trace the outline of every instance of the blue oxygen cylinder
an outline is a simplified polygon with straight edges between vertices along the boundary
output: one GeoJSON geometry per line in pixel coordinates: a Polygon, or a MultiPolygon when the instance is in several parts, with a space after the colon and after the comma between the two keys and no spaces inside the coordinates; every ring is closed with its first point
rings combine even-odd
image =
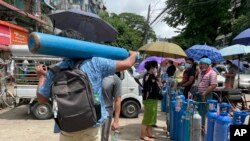
{"type": "Polygon", "coordinates": [[[192,119],[192,127],[191,125],[192,134],[190,134],[191,138],[189,139],[192,141],[201,141],[202,138],[201,133],[202,120],[201,116],[198,112],[198,108],[199,107],[195,106],[194,113],[192,119]]]}
{"type": "Polygon", "coordinates": [[[184,141],[190,141],[190,121],[192,113],[193,106],[193,102],[190,98],[190,100],[187,100],[187,107],[185,116],[184,120],[183,124],[184,122],[184,126],[183,130],[184,129],[183,133],[184,137],[184,141]]]}
{"type": "Polygon", "coordinates": [[[179,90],[178,94],[181,95],[183,95],[184,91],[184,87],[180,87],[179,90]]]}
{"type": "Polygon", "coordinates": [[[239,110],[235,110],[233,113],[233,119],[232,124],[235,125],[242,125],[241,118],[241,111],[239,110]]]}
{"type": "Polygon", "coordinates": [[[204,141],[213,141],[214,126],[215,120],[216,120],[218,116],[216,110],[217,112],[216,108],[218,101],[216,100],[207,100],[207,102],[209,105],[209,109],[207,113],[205,125],[205,130],[204,141]]]}
{"type": "Polygon", "coordinates": [[[231,119],[228,115],[228,112],[231,106],[229,104],[225,103],[221,103],[220,106],[220,113],[215,122],[214,131],[213,141],[229,141],[228,136],[229,138],[229,127],[231,123],[232,120],[231,119]]]}
{"type": "Polygon", "coordinates": [[[241,121],[243,125],[245,122],[246,117],[248,116],[248,112],[244,111],[242,111],[241,114],[241,121]]]}
{"type": "Polygon", "coordinates": [[[163,83],[162,91],[161,92],[163,96],[163,99],[161,101],[161,112],[166,112],[166,98],[167,88],[166,83],[163,83]]]}
{"type": "MultiPolygon", "coordinates": [[[[171,109],[172,108],[170,108],[172,96],[174,95],[174,91],[171,87],[167,85],[167,89],[166,102],[166,119],[167,129],[168,133],[170,133],[170,128],[171,124],[170,126],[171,122],[170,124],[171,115],[170,117],[171,109]]],[[[169,136],[170,134],[167,135],[169,136]]]]}
{"type": "Polygon", "coordinates": [[[181,108],[181,101],[182,101],[180,96],[176,96],[176,100],[175,111],[175,118],[174,122],[175,126],[174,127],[175,133],[175,137],[174,137],[176,141],[180,140],[179,139],[179,133],[180,119],[180,113],[179,115],[181,108]]]}
{"type": "Polygon", "coordinates": [[[121,60],[125,59],[129,56],[129,52],[125,49],[96,43],[78,40],[63,37],[47,34],[36,32],[34,32],[29,35],[28,43],[29,51],[35,54],[39,54],[57,56],[67,58],[85,58],[98,57],[102,57],[117,60],[121,60]]]}
{"type": "Polygon", "coordinates": [[[171,100],[170,103],[170,139],[173,140],[175,136],[174,124],[175,118],[174,111],[175,113],[175,102],[176,104],[175,95],[176,95],[173,91],[170,95],[171,100]]]}
{"type": "Polygon", "coordinates": [[[180,113],[180,121],[179,136],[180,136],[179,141],[184,141],[184,121],[186,113],[187,103],[188,102],[184,102],[183,101],[182,106],[180,113]]]}
{"type": "Polygon", "coordinates": [[[245,119],[248,114],[247,112],[238,110],[235,110],[233,113],[233,125],[243,125],[245,121],[245,119]]]}

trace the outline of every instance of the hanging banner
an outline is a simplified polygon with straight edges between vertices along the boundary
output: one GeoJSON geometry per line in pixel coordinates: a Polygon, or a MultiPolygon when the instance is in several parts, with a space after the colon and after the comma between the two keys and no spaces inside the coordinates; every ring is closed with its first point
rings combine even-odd
{"type": "Polygon", "coordinates": [[[27,32],[25,32],[11,28],[11,44],[27,44],[27,39],[28,37],[27,32]]]}
{"type": "Polygon", "coordinates": [[[0,45],[3,45],[8,46],[12,44],[19,44],[24,45],[22,44],[27,44],[28,32],[28,30],[24,28],[14,24],[10,23],[9,22],[0,20],[0,45]]]}

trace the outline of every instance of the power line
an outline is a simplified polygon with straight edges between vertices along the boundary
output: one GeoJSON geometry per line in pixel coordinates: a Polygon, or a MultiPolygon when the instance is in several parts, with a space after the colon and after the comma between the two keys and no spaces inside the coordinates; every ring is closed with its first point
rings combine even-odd
{"type": "Polygon", "coordinates": [[[163,8],[159,8],[151,10],[151,14],[152,13],[155,11],[160,11],[166,8],[164,6],[163,8]]]}
{"type": "MultiPolygon", "coordinates": [[[[164,9],[164,7],[162,8],[157,8],[156,10],[156,6],[161,2],[163,1],[161,0],[157,0],[159,1],[155,2],[154,6],[151,7],[154,7],[150,9],[152,9],[150,13],[150,17],[154,12],[154,11],[158,11],[164,9]]],[[[164,1],[163,3],[165,3],[164,1]]]]}
{"type": "Polygon", "coordinates": [[[152,7],[153,10],[161,1],[162,0],[157,0],[159,1],[156,1],[154,5],[152,7]]]}
{"type": "Polygon", "coordinates": [[[164,13],[157,22],[153,23],[153,25],[151,25],[152,27],[156,26],[159,22],[163,22],[162,21],[166,14],[167,16],[167,13],[164,13]]]}
{"type": "MultiPolygon", "coordinates": [[[[193,3],[188,4],[184,5],[179,5],[179,4],[180,4],[182,3],[177,4],[177,6],[178,4],[180,8],[191,7],[199,5],[201,5],[213,2],[218,1],[216,0],[208,0],[210,1],[205,1],[193,3]]],[[[162,12],[149,24],[151,25],[165,12],[167,11],[167,7],[162,10],[162,12]]]]}

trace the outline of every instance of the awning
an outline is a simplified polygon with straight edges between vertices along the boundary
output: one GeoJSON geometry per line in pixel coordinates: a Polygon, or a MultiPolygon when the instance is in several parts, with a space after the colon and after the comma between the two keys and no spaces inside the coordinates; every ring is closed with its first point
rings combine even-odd
{"type": "Polygon", "coordinates": [[[9,9],[21,14],[30,18],[34,20],[43,24],[48,24],[46,22],[35,16],[31,14],[25,12],[17,8],[16,7],[9,4],[1,0],[0,1],[0,5],[1,5],[9,9]]]}

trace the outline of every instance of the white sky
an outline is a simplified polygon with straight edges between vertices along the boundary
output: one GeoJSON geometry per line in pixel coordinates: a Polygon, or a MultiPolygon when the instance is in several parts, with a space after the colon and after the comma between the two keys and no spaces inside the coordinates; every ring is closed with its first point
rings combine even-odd
{"type": "MultiPolygon", "coordinates": [[[[152,22],[163,9],[165,6],[165,1],[167,0],[103,0],[104,4],[107,8],[107,11],[110,13],[114,13],[119,14],[125,12],[134,13],[145,17],[146,19],[149,4],[151,4],[151,13],[150,22],[152,22]]],[[[160,21],[163,19],[163,16],[160,18],[152,25],[151,26],[155,32],[157,37],[164,38],[169,38],[176,35],[178,34],[173,31],[176,31],[176,29],[170,27],[165,23],[160,21]]]]}

